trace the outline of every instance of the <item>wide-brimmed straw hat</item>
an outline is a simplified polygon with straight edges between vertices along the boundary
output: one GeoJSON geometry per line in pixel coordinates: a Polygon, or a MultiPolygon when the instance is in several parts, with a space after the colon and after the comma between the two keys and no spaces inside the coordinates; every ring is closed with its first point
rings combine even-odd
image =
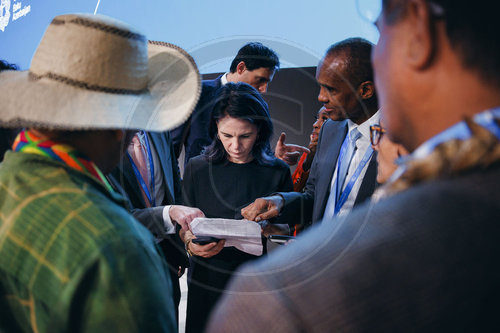
{"type": "Polygon", "coordinates": [[[56,16],[48,27],[34,55],[29,71],[5,71],[0,74],[0,127],[31,127],[55,129],[143,129],[149,131],[164,131],[178,126],[188,118],[197,103],[201,89],[201,79],[195,62],[183,49],[168,43],[148,41],[144,35],[128,25],[105,16],[85,14],[56,16]]]}

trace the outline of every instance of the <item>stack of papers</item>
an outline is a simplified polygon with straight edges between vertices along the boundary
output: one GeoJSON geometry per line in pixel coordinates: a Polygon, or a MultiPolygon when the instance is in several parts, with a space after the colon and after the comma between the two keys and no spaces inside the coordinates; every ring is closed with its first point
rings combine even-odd
{"type": "Polygon", "coordinates": [[[244,219],[240,220],[216,218],[195,218],[190,224],[192,232],[196,236],[205,236],[214,237],[220,239],[225,239],[225,247],[235,247],[241,251],[258,256],[262,255],[263,251],[261,236],[261,228],[258,223],[244,219]]]}

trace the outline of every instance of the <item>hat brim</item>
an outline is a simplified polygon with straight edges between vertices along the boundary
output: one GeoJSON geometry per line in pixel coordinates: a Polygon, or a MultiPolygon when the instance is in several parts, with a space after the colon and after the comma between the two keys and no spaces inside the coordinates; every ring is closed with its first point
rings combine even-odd
{"type": "Polygon", "coordinates": [[[176,127],[186,121],[195,107],[201,93],[201,78],[194,60],[183,50],[175,45],[159,42],[149,42],[148,47],[148,83],[148,89],[141,94],[117,94],[90,90],[46,78],[35,80],[29,77],[29,71],[5,71],[0,74],[0,125],[6,127],[28,127],[75,130],[84,129],[140,129],[148,131],[165,131],[176,127]]]}

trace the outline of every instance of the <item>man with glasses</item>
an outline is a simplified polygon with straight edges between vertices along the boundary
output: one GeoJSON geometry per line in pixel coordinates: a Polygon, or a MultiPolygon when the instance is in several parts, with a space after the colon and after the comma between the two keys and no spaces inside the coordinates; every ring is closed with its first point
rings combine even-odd
{"type": "Polygon", "coordinates": [[[386,0],[377,23],[381,37],[373,53],[376,83],[387,133],[394,141],[403,144],[411,153],[384,188],[389,196],[378,202],[353,210],[339,226],[324,223],[284,250],[273,253],[263,260],[244,267],[228,289],[228,293],[215,312],[211,332],[237,331],[240,327],[248,331],[299,332],[456,332],[460,331],[491,332],[499,330],[498,311],[500,269],[498,265],[500,250],[498,235],[500,216],[500,119],[500,38],[498,34],[496,3],[492,1],[438,0],[431,2],[424,0],[386,0]],[[314,253],[308,258],[304,259],[304,253],[314,253]]]}

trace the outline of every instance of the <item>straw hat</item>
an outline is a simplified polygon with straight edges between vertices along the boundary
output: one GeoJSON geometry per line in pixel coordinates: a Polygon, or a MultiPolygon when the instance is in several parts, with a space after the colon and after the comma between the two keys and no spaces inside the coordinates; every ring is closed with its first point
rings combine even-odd
{"type": "Polygon", "coordinates": [[[85,14],[57,16],[48,27],[33,57],[29,71],[5,71],[0,74],[0,127],[32,127],[58,129],[143,129],[149,131],[164,131],[178,126],[188,118],[197,103],[201,88],[201,79],[195,62],[183,49],[168,43],[147,41],[146,37],[128,25],[105,16],[85,14]]]}

